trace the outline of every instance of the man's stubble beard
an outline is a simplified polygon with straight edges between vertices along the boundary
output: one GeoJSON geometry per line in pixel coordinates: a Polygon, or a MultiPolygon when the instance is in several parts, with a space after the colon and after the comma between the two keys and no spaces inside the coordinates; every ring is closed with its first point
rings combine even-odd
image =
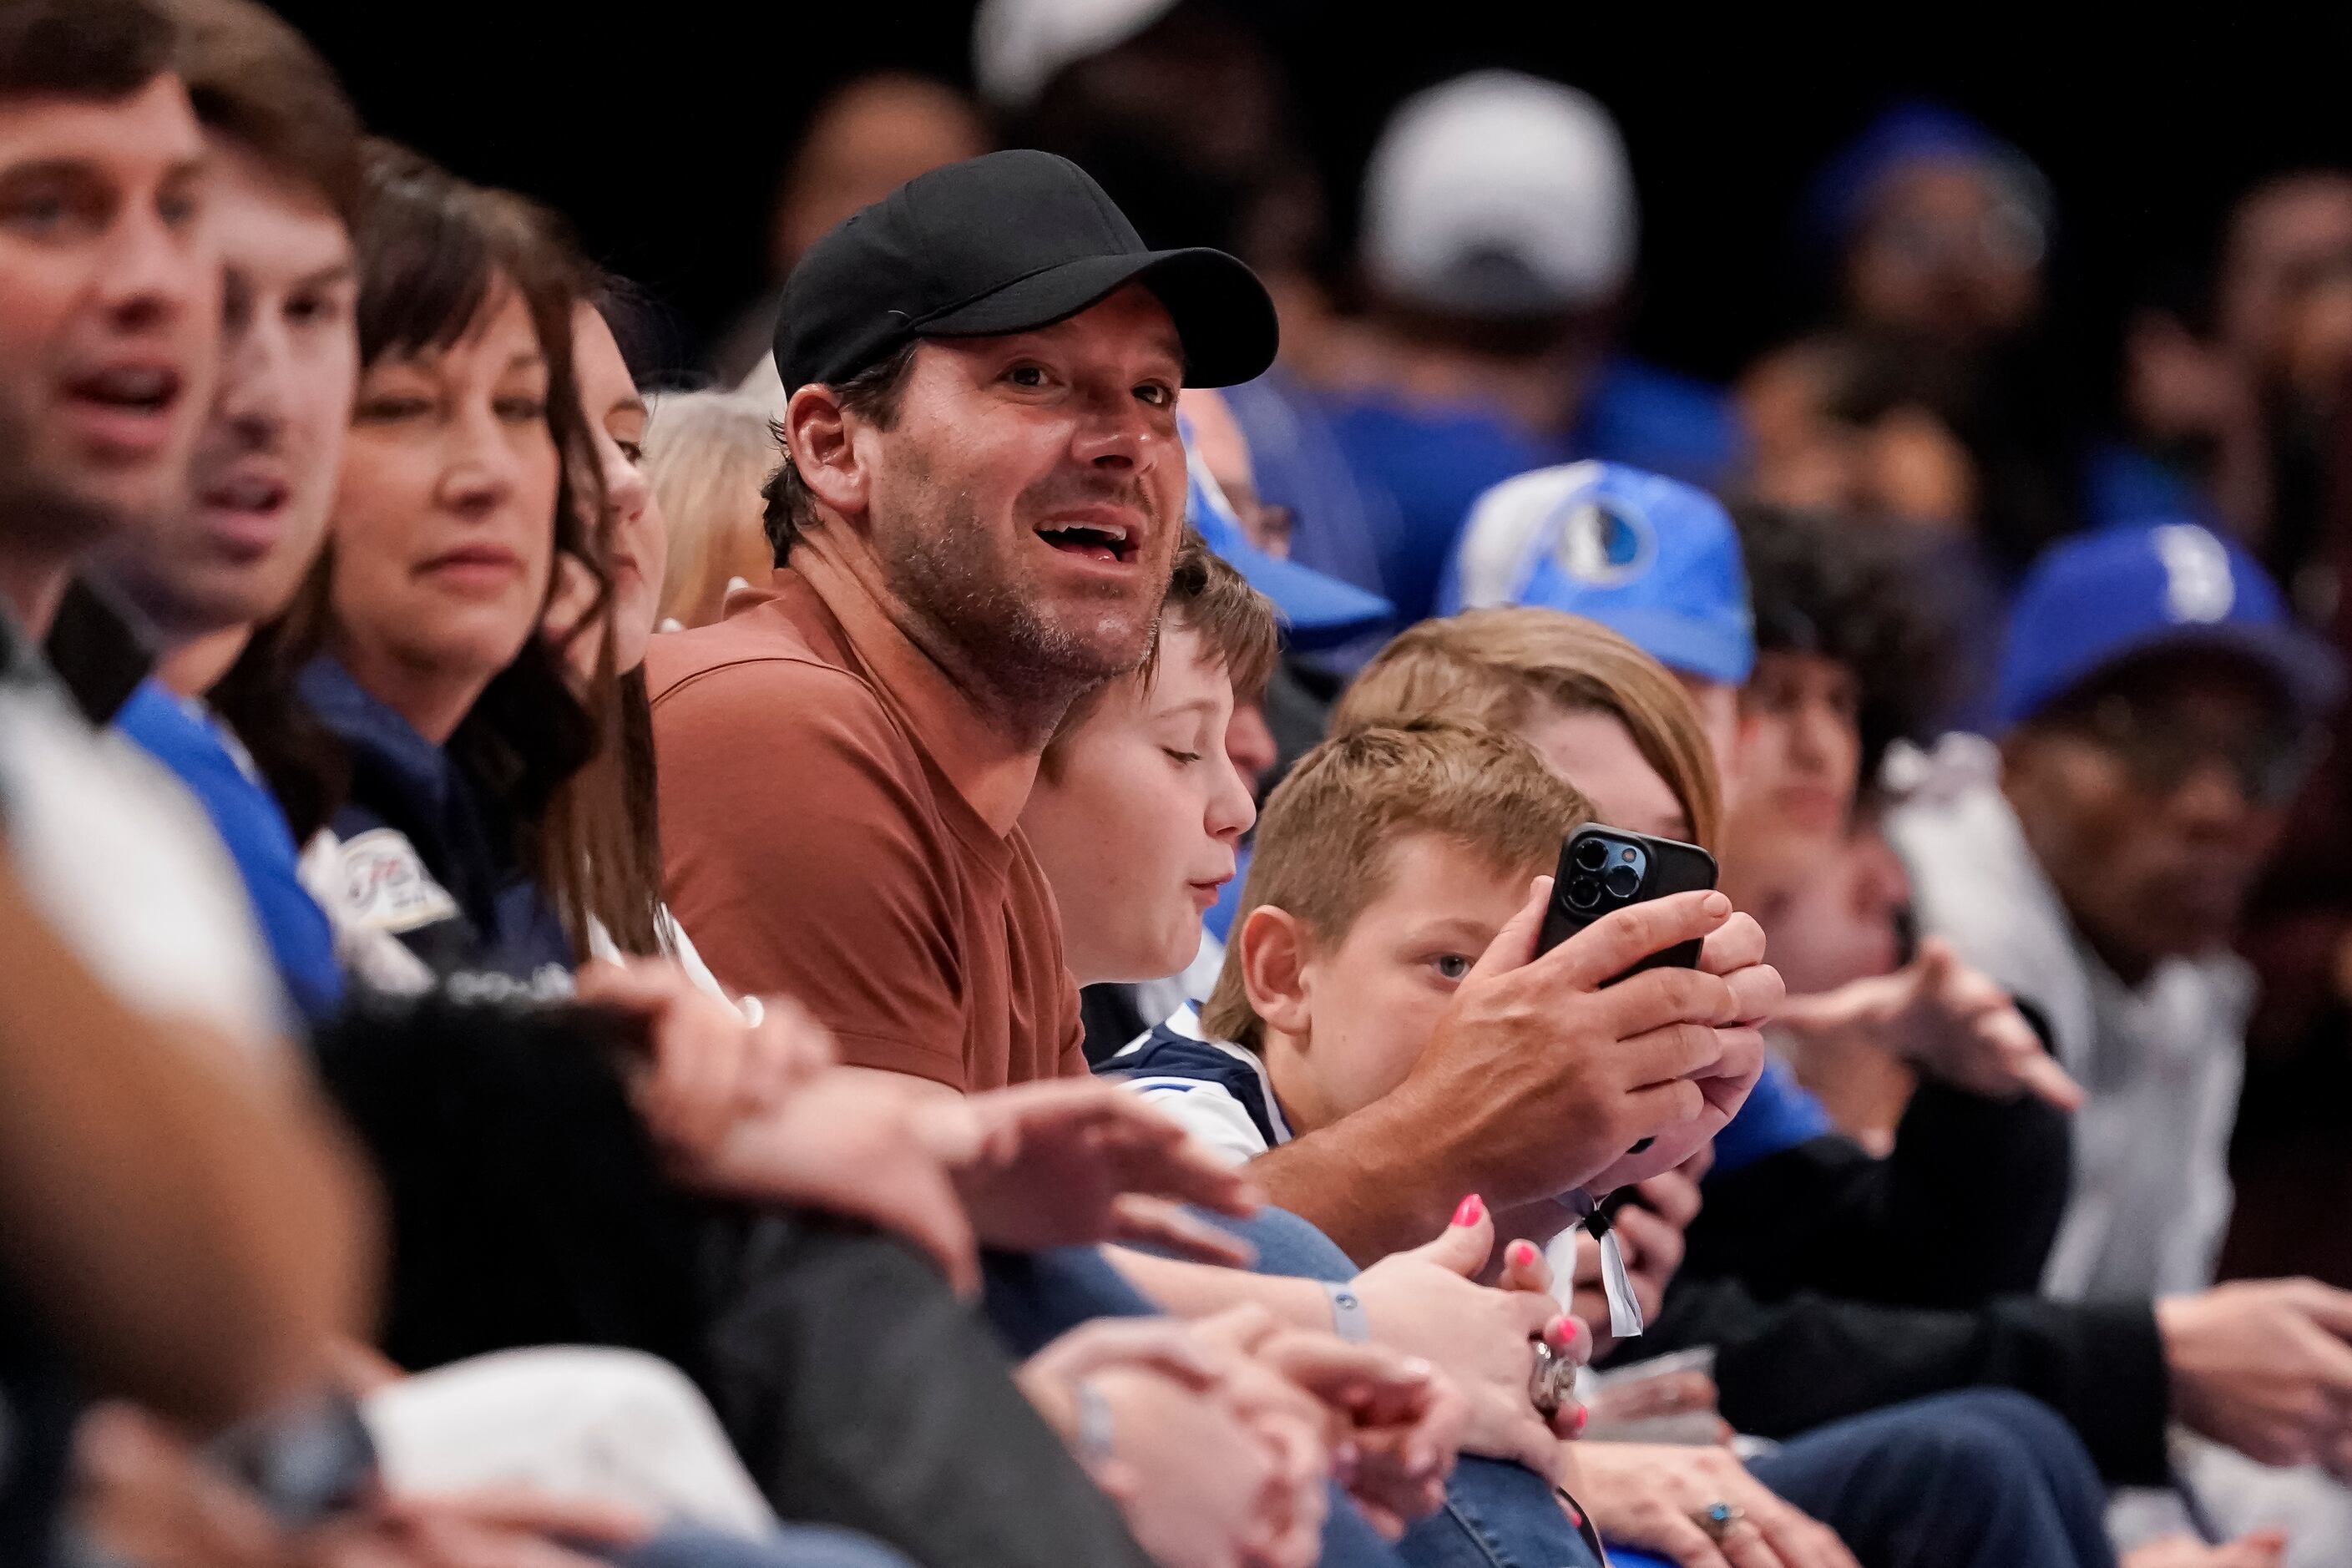
{"type": "Polygon", "coordinates": [[[1149,651],[1173,553],[1171,549],[1139,613],[1121,598],[1104,597],[1090,626],[1074,626],[1041,613],[1035,592],[1027,592],[1016,561],[1021,543],[999,539],[980,524],[974,497],[966,489],[938,495],[933,510],[884,546],[885,578],[895,597],[941,642],[957,651],[962,678],[984,689],[979,695],[1027,736],[1043,742],[1073,700],[1103,682],[1139,668],[1149,651]]]}

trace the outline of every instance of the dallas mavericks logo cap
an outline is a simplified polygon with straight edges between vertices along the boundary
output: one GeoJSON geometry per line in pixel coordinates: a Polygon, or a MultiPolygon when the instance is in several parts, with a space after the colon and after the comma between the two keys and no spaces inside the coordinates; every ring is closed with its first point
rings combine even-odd
{"type": "Polygon", "coordinates": [[[2003,729],[2029,720],[2093,676],[2133,657],[2178,647],[2210,647],[2235,651],[2271,671],[2305,718],[2323,717],[2340,695],[2343,674],[2331,650],[2294,622],[2276,586],[2257,562],[2238,545],[2195,523],[2122,525],[2059,542],[2043,552],[2030,573],[2014,605],[1994,704],[2003,729]]]}
{"type": "Polygon", "coordinates": [[[1746,682],[1756,659],[1755,641],[1743,562],[1734,522],[1719,502],[1694,486],[1621,464],[1586,461],[1528,472],[1491,488],[1474,504],[1439,595],[1439,613],[1506,605],[1530,605],[1568,611],[1611,627],[1671,668],[1733,686],[1746,682]]]}

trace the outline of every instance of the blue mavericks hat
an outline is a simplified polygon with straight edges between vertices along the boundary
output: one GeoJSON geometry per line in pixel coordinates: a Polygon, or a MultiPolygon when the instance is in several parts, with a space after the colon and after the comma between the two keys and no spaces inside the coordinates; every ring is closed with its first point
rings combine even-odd
{"type": "Polygon", "coordinates": [[[1727,684],[1744,684],[1755,664],[1756,647],[1744,566],[1735,525],[1719,501],[1693,486],[1618,463],[1585,461],[1523,473],[1489,489],[1474,504],[1439,592],[1438,613],[1481,607],[1532,605],[1570,612],[1609,626],[1672,668],[1727,684]]]}
{"type": "Polygon", "coordinates": [[[2340,693],[2343,674],[2332,651],[2292,620],[2279,590],[2254,559],[2236,544],[2193,522],[2120,525],[2058,542],[2044,552],[2030,572],[2013,608],[1995,697],[1995,718],[2003,730],[2031,719],[2089,678],[2133,656],[2177,647],[2213,647],[2237,651],[2273,672],[2305,718],[2324,717],[2340,693]]]}
{"type": "Polygon", "coordinates": [[[1234,567],[1251,585],[1271,601],[1284,622],[1289,646],[1303,652],[1329,647],[1394,616],[1391,601],[1343,581],[1265,552],[1250,540],[1233,506],[1188,442],[1187,521],[1199,531],[1211,551],[1234,567]]]}

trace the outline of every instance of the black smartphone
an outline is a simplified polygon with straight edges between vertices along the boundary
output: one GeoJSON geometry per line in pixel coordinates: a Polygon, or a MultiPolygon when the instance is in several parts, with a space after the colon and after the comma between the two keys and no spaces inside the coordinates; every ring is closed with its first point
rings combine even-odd
{"type": "MultiPolygon", "coordinates": [[[[1706,850],[1693,845],[1591,823],[1574,831],[1564,844],[1537,951],[1545,952],[1614,910],[1678,893],[1711,889],[1717,884],[1717,863],[1706,850]]],[[[1697,967],[1701,943],[1693,940],[1650,955],[1612,978],[1610,984],[1647,969],[1665,966],[1697,967]]]]}
{"type": "MultiPolygon", "coordinates": [[[[1536,950],[1544,953],[1612,910],[1676,893],[1714,889],[1717,879],[1717,863],[1706,849],[1693,845],[1591,823],[1574,831],[1565,843],[1555,876],[1555,884],[1536,950]]],[[[1696,968],[1701,957],[1701,942],[1692,940],[1648,955],[1606,983],[1612,984],[1647,969],[1668,966],[1696,968]]],[[[1640,1154],[1654,1140],[1644,1138],[1629,1152],[1640,1154]]]]}

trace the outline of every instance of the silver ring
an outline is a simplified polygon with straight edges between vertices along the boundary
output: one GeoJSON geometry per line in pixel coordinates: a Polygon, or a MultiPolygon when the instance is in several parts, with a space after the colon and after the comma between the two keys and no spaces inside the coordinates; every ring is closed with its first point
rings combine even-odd
{"type": "Polygon", "coordinates": [[[1535,1353],[1529,1385],[1529,1397],[1536,1409],[1549,1420],[1568,1402],[1573,1391],[1577,1369],[1574,1361],[1559,1354],[1542,1341],[1533,1341],[1530,1345],[1535,1353]]]}

